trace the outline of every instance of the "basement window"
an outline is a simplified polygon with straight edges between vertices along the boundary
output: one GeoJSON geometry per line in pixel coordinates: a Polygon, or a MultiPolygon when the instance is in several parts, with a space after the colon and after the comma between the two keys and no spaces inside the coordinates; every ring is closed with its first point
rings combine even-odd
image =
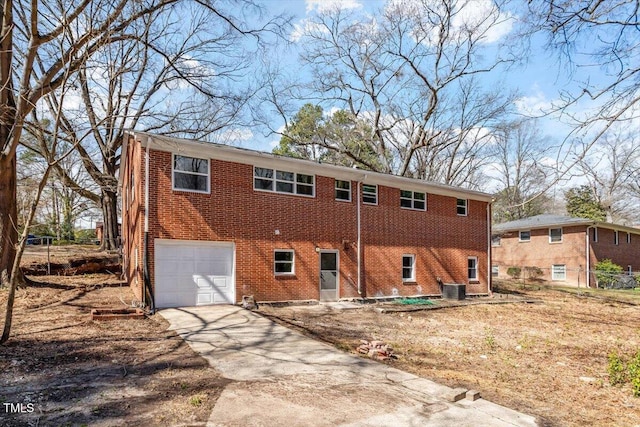
{"type": "Polygon", "coordinates": [[[294,250],[274,250],[274,269],[275,275],[279,275],[294,274],[294,250]]]}
{"type": "Polygon", "coordinates": [[[174,154],[173,159],[173,189],[203,193],[209,193],[209,160],[205,159],[183,156],[174,154]]]}
{"type": "Polygon", "coordinates": [[[552,280],[555,281],[565,281],[566,279],[566,265],[552,265],[552,280]]]}

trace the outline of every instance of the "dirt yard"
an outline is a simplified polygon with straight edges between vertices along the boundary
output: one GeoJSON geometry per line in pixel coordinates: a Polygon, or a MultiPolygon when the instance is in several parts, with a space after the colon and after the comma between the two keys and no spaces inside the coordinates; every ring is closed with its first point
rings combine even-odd
{"type": "MultiPolygon", "coordinates": [[[[538,303],[482,304],[443,308],[444,302],[436,300],[435,309],[416,311],[379,313],[379,306],[353,310],[334,310],[321,306],[276,308],[260,306],[260,312],[270,318],[348,351],[354,352],[361,340],[380,340],[391,344],[399,360],[387,362],[401,369],[450,386],[479,390],[484,398],[536,416],[544,426],[640,426],[640,398],[633,398],[630,386],[614,387],[608,384],[607,357],[612,350],[625,355],[635,354],[640,344],[640,307],[632,304],[611,302],[546,289],[511,287],[525,298],[536,299],[538,303]]],[[[404,308],[394,305],[385,307],[396,310],[404,308]]]]}
{"type": "MultiPolygon", "coordinates": [[[[33,276],[38,283],[18,291],[11,339],[0,350],[0,403],[13,405],[0,407],[0,426],[87,425],[96,426],[145,425],[204,425],[219,394],[229,381],[220,377],[174,333],[167,330],[168,324],[158,315],[141,320],[91,321],[90,309],[100,307],[123,308],[131,303],[133,297],[127,286],[122,284],[116,274],[90,274],[82,276],[33,276]]],[[[63,263],[89,249],[72,248],[55,250],[55,260],[63,263]]],[[[25,264],[32,265],[38,259],[42,259],[42,248],[38,248],[25,258],[25,264]]],[[[0,317],[4,319],[7,290],[0,290],[0,317]]],[[[94,246],[88,254],[100,256],[94,246]]]]}

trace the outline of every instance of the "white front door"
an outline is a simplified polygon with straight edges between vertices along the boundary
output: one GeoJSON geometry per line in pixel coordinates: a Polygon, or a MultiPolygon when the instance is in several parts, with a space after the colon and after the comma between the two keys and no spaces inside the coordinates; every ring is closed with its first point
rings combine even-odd
{"type": "Polygon", "coordinates": [[[188,241],[161,239],[155,239],[155,303],[157,308],[217,304],[235,304],[234,267],[234,244],[229,242],[188,241]]]}

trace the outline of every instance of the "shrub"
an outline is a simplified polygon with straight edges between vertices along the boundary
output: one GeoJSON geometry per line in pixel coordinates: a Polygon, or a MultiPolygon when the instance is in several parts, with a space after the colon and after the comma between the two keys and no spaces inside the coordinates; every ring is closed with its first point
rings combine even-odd
{"type": "Polygon", "coordinates": [[[532,266],[534,267],[525,267],[525,274],[527,278],[536,279],[542,276],[543,274],[543,270],[538,267],[532,266]]]}
{"type": "Polygon", "coordinates": [[[611,287],[616,280],[618,275],[622,274],[623,270],[623,267],[614,263],[609,259],[604,259],[595,264],[595,274],[597,281],[598,287],[606,288],[611,287]]]}
{"type": "Polygon", "coordinates": [[[627,367],[627,374],[632,386],[634,397],[640,397],[640,351],[638,351],[628,364],[627,367]]]}
{"type": "Polygon", "coordinates": [[[521,268],[519,267],[512,267],[514,266],[507,268],[507,273],[512,279],[516,279],[520,278],[521,272],[521,268]]]}
{"type": "Polygon", "coordinates": [[[611,385],[615,385],[622,384],[626,382],[626,368],[625,364],[618,354],[614,351],[608,355],[608,365],[609,381],[611,385]]]}

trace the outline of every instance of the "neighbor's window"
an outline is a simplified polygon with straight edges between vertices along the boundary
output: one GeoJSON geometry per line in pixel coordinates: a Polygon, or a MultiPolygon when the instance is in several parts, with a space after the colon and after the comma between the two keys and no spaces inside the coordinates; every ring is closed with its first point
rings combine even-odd
{"type": "Polygon", "coordinates": [[[342,201],[351,201],[351,182],[349,181],[337,180],[336,178],[335,183],[335,199],[342,201]]]}
{"type": "Polygon", "coordinates": [[[368,204],[377,204],[377,189],[378,189],[377,185],[369,185],[363,184],[362,189],[362,199],[363,203],[368,204]]]}
{"type": "Polygon", "coordinates": [[[457,199],[457,214],[460,216],[466,216],[467,214],[467,199],[457,199]]]}
{"type": "Polygon", "coordinates": [[[209,193],[209,160],[178,155],[174,155],[173,160],[173,190],[185,190],[205,193],[209,193]]]}
{"type": "Polygon", "coordinates": [[[491,245],[494,246],[500,246],[501,244],[501,235],[497,234],[495,234],[491,236],[491,245]]]}
{"type": "Polygon", "coordinates": [[[415,255],[407,254],[402,256],[402,279],[404,282],[415,281],[415,255]]]}
{"type": "Polygon", "coordinates": [[[529,231],[520,231],[519,234],[519,241],[522,242],[527,242],[531,240],[531,232],[529,231]]]}
{"type": "Polygon", "coordinates": [[[491,273],[493,277],[498,277],[499,275],[499,266],[497,265],[492,265],[491,272],[491,273]]]}
{"type": "Polygon", "coordinates": [[[314,197],[314,186],[315,178],[313,175],[309,175],[285,171],[276,170],[268,168],[254,167],[254,189],[262,191],[271,191],[281,193],[293,194],[314,197]]]}
{"type": "Polygon", "coordinates": [[[478,260],[477,257],[468,257],[468,278],[470,281],[474,281],[478,280],[478,268],[477,264],[478,260]]]}
{"type": "Polygon", "coordinates": [[[593,228],[592,229],[592,241],[594,242],[598,242],[598,229],[599,228],[595,227],[593,228]]]}
{"type": "Polygon", "coordinates": [[[562,234],[563,236],[562,228],[550,228],[549,231],[549,242],[551,243],[555,243],[562,242],[562,234]]]}
{"type": "Polygon", "coordinates": [[[566,265],[552,265],[552,280],[557,281],[562,281],[566,280],[566,265]]]}
{"type": "Polygon", "coordinates": [[[404,190],[400,190],[400,206],[403,208],[419,210],[426,210],[426,194],[421,192],[416,192],[404,190]]]}
{"type": "Polygon", "coordinates": [[[616,231],[614,231],[614,244],[617,245],[619,244],[619,233],[616,229],[616,231]]]}
{"type": "Polygon", "coordinates": [[[276,275],[289,274],[294,274],[294,250],[274,250],[274,271],[276,275]]]}

